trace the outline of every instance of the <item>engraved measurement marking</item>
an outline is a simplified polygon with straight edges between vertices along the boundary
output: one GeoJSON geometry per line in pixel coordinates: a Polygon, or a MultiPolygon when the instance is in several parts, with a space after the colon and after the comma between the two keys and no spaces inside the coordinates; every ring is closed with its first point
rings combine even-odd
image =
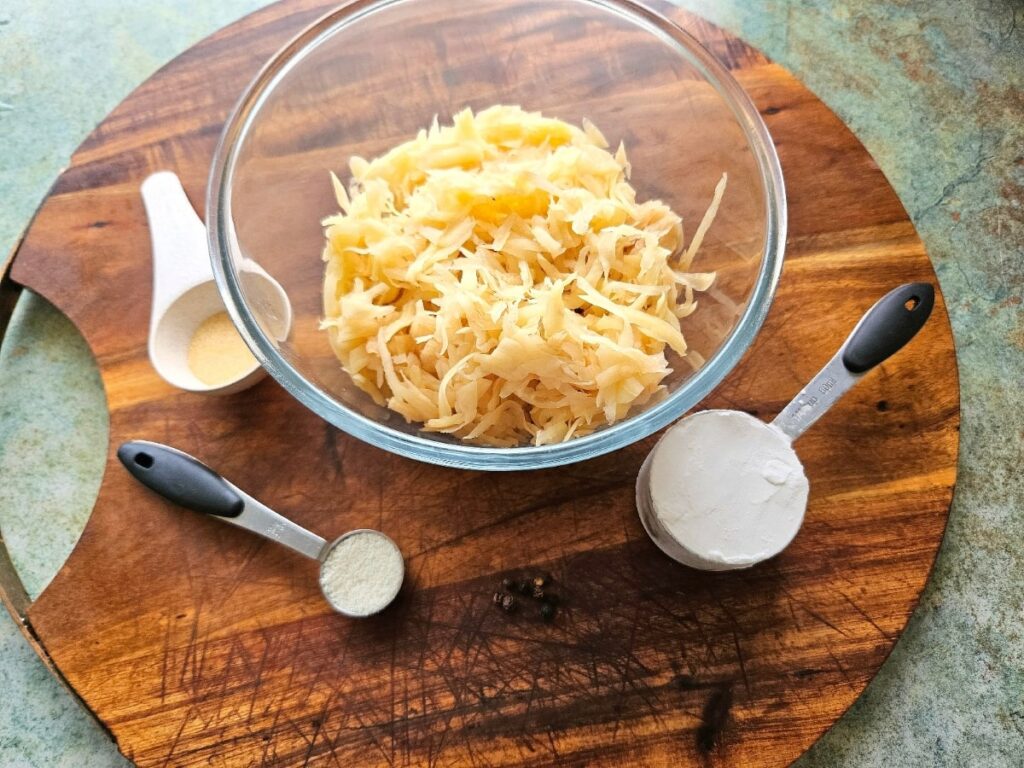
{"type": "MultiPolygon", "coordinates": [[[[787,421],[791,424],[795,424],[803,422],[812,417],[816,411],[814,407],[821,399],[818,394],[812,394],[804,392],[797,397],[794,410],[788,415],[787,421]]],[[[834,376],[830,376],[817,386],[817,392],[823,396],[835,387],[838,383],[838,379],[834,376]]]]}
{"type": "Polygon", "coordinates": [[[264,531],[264,535],[275,540],[279,541],[281,535],[285,529],[285,525],[280,522],[276,522],[264,531]]]}
{"type": "Polygon", "coordinates": [[[812,395],[810,396],[801,396],[798,401],[798,408],[792,414],[790,419],[791,423],[800,422],[810,415],[813,410],[813,406],[819,401],[817,396],[812,395]]]}

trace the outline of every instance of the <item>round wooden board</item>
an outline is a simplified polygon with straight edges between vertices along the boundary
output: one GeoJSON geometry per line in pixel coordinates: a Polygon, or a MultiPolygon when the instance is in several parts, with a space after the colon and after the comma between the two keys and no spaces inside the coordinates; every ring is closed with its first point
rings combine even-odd
{"type": "MultiPolygon", "coordinates": [[[[955,479],[959,414],[954,345],[941,295],[931,322],[909,347],[869,376],[798,444],[813,485],[805,528],[784,555],[751,571],[703,575],[671,563],[645,536],[634,511],[633,480],[654,439],[583,464],[527,474],[474,473],[418,464],[357,442],[316,419],[271,382],[221,400],[172,390],[156,376],[145,357],[150,287],[149,238],[138,186],[151,171],[173,168],[200,209],[212,149],[231,105],[268,55],[329,7],[319,0],[285,0],[227,28],[176,59],[123,102],[84,143],[45,201],[14,259],[12,278],[47,297],[77,324],[97,357],[109,401],[111,447],[136,436],[170,443],[210,461],[241,486],[328,537],[367,524],[391,533],[408,556],[408,583],[396,605],[374,620],[351,621],[330,613],[317,591],[315,565],[236,530],[164,504],[121,471],[111,450],[96,508],[70,560],[27,614],[42,651],[139,766],[457,765],[780,766],[794,760],[844,712],[882,664],[915,607],[942,538],[955,479]],[[501,577],[526,569],[550,570],[564,603],[555,622],[546,625],[529,609],[508,617],[490,604],[501,577]]],[[[896,283],[936,278],[908,216],[869,154],[833,114],[794,78],[740,41],[682,11],[667,12],[729,66],[757,103],[776,140],[789,189],[790,227],[786,265],[775,304],[753,350],[703,406],[739,408],[770,418],[824,363],[865,309],[896,283]]]]}

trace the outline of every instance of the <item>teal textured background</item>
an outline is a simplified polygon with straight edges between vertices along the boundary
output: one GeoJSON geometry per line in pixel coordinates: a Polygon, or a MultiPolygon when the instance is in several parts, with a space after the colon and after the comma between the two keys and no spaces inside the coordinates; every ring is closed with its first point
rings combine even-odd
{"type": "MultiPolygon", "coordinates": [[[[803,768],[833,766],[1019,766],[1024,764],[1024,519],[1024,307],[1024,5],[1018,0],[978,2],[897,0],[679,0],[680,4],[728,28],[791,70],[847,122],[879,162],[911,214],[936,267],[954,327],[962,388],[962,441],[958,488],[943,549],[920,606],[889,661],[853,708],[798,764],[803,768]]],[[[141,80],[202,37],[263,4],[258,0],[187,1],[39,0],[28,3],[0,2],[0,253],[10,247],[78,142],[141,80]]],[[[31,594],[38,594],[70,551],[87,517],[98,486],[107,426],[101,385],[89,352],[69,322],[38,297],[25,295],[0,356],[0,529],[31,594]]],[[[111,742],[40,664],[6,615],[0,615],[0,766],[51,768],[124,766],[111,742]]]]}

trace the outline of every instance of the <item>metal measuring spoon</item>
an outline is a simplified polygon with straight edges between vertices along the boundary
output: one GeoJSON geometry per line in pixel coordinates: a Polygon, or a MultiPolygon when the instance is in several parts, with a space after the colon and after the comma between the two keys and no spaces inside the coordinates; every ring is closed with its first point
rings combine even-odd
{"type": "Polygon", "coordinates": [[[688,416],[669,429],[648,456],[638,476],[636,490],[637,506],[642,523],[654,542],[673,559],[700,570],[722,571],[748,567],[778,554],[793,540],[804,519],[809,485],[792,444],[871,369],[890,357],[912,339],[928,319],[934,303],[934,288],[926,283],[909,283],[894,289],[867,311],[837,353],[798,395],[768,424],[740,410],[707,410],[688,416]]]}
{"type": "MultiPolygon", "coordinates": [[[[137,480],[166,499],[194,511],[212,516],[283,545],[320,563],[320,586],[326,600],[338,613],[355,618],[370,616],[382,610],[395,599],[404,581],[404,564],[401,552],[395,543],[383,533],[370,529],[359,529],[349,532],[330,542],[289,520],[241,490],[194,457],[163,444],[140,440],[126,442],[119,447],[117,454],[120,461],[137,480]],[[353,537],[372,537],[388,546],[375,547],[386,562],[376,563],[382,566],[368,576],[376,581],[369,592],[370,602],[357,605],[358,600],[346,601],[346,595],[332,593],[331,583],[325,584],[326,571],[339,565],[331,554],[345,555],[338,547],[347,541],[350,549],[353,537]]],[[[343,586],[348,589],[361,580],[347,579],[343,586]]]]}

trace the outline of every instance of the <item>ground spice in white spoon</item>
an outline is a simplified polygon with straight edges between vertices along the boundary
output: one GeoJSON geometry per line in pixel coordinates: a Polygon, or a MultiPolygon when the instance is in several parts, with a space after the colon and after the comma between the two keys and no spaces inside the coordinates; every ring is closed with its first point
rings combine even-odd
{"type": "Polygon", "coordinates": [[[255,368],[257,361],[243,340],[226,312],[219,312],[210,316],[200,324],[190,340],[188,355],[188,365],[194,375],[204,384],[216,386],[239,378],[255,368]]]}

